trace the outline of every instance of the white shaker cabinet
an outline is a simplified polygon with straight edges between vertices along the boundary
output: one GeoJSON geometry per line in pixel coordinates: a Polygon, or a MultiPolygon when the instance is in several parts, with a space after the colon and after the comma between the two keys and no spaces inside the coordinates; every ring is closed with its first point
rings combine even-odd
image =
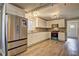
{"type": "Polygon", "coordinates": [[[39,18],[36,20],[37,24],[36,22],[36,27],[46,28],[47,25],[45,20],[43,20],[39,18]]]}
{"type": "Polygon", "coordinates": [[[47,23],[47,28],[51,28],[51,22],[49,21],[45,22],[47,23]]]}
{"type": "Polygon", "coordinates": [[[49,38],[50,40],[51,36],[51,32],[47,32],[47,38],[49,38]]]}
{"type": "Polygon", "coordinates": [[[27,41],[28,43],[27,42],[28,47],[32,45],[42,41],[47,39],[50,38],[50,32],[39,32],[35,33],[30,33],[29,32],[27,41]]]}
{"type": "Polygon", "coordinates": [[[65,21],[66,20],[63,19],[59,20],[59,27],[65,27],[65,21]]]}
{"type": "Polygon", "coordinates": [[[59,41],[65,41],[65,33],[64,32],[60,32],[59,31],[58,36],[59,41]]]}
{"type": "Polygon", "coordinates": [[[52,24],[58,24],[60,28],[61,27],[65,27],[65,19],[59,19],[57,20],[47,21],[47,28],[52,28],[52,24]]]}

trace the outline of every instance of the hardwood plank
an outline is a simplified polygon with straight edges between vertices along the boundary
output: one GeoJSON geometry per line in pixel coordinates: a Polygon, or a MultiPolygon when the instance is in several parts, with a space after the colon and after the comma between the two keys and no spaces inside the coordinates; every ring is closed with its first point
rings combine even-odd
{"type": "Polygon", "coordinates": [[[79,56],[79,40],[75,38],[67,38],[67,40],[65,44],[65,51],[64,51],[66,56],[79,56]]]}
{"type": "Polygon", "coordinates": [[[26,52],[19,54],[19,56],[53,56],[64,55],[63,52],[62,53],[60,52],[63,51],[63,46],[64,42],[57,41],[51,40],[47,40],[43,42],[28,48],[26,52]]]}

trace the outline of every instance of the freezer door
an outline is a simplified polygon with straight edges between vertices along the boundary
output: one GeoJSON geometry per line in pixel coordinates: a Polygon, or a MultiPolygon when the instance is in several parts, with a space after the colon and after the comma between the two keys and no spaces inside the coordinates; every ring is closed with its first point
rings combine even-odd
{"type": "Polygon", "coordinates": [[[26,19],[22,17],[20,19],[20,39],[23,39],[27,38],[27,19],[26,19]]]}

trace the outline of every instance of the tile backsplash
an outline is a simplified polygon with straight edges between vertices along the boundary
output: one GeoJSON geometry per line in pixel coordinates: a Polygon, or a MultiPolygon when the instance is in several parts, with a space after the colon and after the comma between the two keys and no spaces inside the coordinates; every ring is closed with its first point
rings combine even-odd
{"type": "MultiPolygon", "coordinates": [[[[30,33],[42,32],[50,32],[54,31],[53,28],[36,28],[36,29],[31,31],[30,33]]],[[[66,28],[64,27],[59,27],[61,28],[57,28],[59,29],[58,32],[66,32],[66,28]]]]}

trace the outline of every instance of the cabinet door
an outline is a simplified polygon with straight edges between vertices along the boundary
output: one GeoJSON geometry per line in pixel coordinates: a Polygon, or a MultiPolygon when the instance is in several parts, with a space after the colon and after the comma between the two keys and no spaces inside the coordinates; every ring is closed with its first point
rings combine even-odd
{"type": "Polygon", "coordinates": [[[48,32],[48,38],[51,38],[51,32],[48,32]]]}
{"type": "Polygon", "coordinates": [[[47,28],[51,28],[51,22],[49,21],[47,21],[47,28]]]}
{"type": "Polygon", "coordinates": [[[65,33],[61,32],[59,32],[58,35],[59,41],[65,41],[65,33]]]}
{"type": "Polygon", "coordinates": [[[34,41],[34,36],[33,38],[34,34],[33,33],[29,33],[31,34],[28,34],[28,41],[27,39],[28,46],[31,46],[32,45],[34,41]]]}
{"type": "Polygon", "coordinates": [[[59,25],[59,27],[65,27],[65,20],[60,20],[59,25]]]}
{"type": "Polygon", "coordinates": [[[46,26],[46,21],[41,19],[38,19],[38,27],[42,27],[45,28],[46,26]]]}

